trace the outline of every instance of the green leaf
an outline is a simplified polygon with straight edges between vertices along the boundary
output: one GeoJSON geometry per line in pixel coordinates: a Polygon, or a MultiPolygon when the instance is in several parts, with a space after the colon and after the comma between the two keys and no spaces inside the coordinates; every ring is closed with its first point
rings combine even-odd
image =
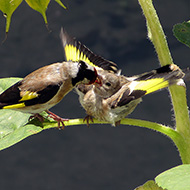
{"type": "Polygon", "coordinates": [[[8,33],[10,26],[11,18],[13,13],[19,5],[20,5],[23,0],[0,0],[0,9],[4,14],[4,15],[6,18],[6,33],[8,33]]]}
{"type": "MultiPolygon", "coordinates": [[[[26,138],[27,137],[40,132],[43,130],[50,128],[54,128],[57,127],[57,122],[51,119],[45,119],[43,123],[44,124],[40,123],[38,119],[33,119],[32,121],[28,122],[29,118],[32,114],[23,113],[18,111],[12,110],[7,110],[1,109],[0,112],[0,150],[2,150],[11,146],[26,138]]],[[[2,78],[4,79],[0,79],[0,93],[1,93],[8,88],[17,82],[23,79],[19,78],[2,78]]],[[[41,115],[45,118],[47,117],[47,113],[44,111],[41,115]]]]}
{"type": "Polygon", "coordinates": [[[160,187],[152,180],[148,181],[143,185],[139,187],[138,187],[134,190],[164,190],[164,189],[160,187]]]}
{"type": "Polygon", "coordinates": [[[47,8],[50,2],[50,0],[25,0],[28,5],[33,9],[37,11],[43,16],[46,26],[48,26],[47,18],[46,13],[47,8]]]}
{"type": "Polygon", "coordinates": [[[176,167],[175,167],[162,173],[155,178],[156,183],[163,188],[166,188],[168,190],[189,190],[190,188],[190,165],[181,165],[176,167]]]}
{"type": "Polygon", "coordinates": [[[184,22],[182,23],[181,23],[174,25],[173,30],[174,35],[178,40],[179,41],[182,43],[183,43],[189,47],[190,47],[190,23],[188,22],[184,22]]]}
{"type": "MultiPolygon", "coordinates": [[[[32,114],[23,113],[18,111],[12,110],[7,110],[1,109],[0,112],[0,150],[2,150],[11,146],[15,144],[29,136],[36,134],[46,129],[53,128],[57,127],[57,123],[53,119],[49,119],[49,118],[44,120],[43,124],[37,119],[33,119],[32,121],[28,122],[31,115],[32,114]]],[[[2,78],[4,79],[0,79],[0,93],[1,93],[8,88],[17,82],[23,79],[19,78],[2,78]]],[[[41,115],[45,118],[47,118],[47,113],[42,111],[41,115]]]]}
{"type": "Polygon", "coordinates": [[[67,9],[67,7],[60,1],[62,0],[55,0],[57,3],[65,9],[67,9]]]}
{"type": "MultiPolygon", "coordinates": [[[[16,125],[17,127],[16,129],[16,127],[11,131],[8,132],[6,136],[3,136],[0,140],[0,150],[2,150],[11,146],[32,135],[36,134],[48,128],[48,126],[51,126],[52,129],[52,124],[55,124],[55,128],[57,125],[57,123],[53,122],[51,123],[50,121],[46,120],[47,124],[46,123],[46,127],[42,127],[42,124],[36,119],[32,120],[32,122],[27,123],[30,115],[28,114],[26,114],[25,118],[23,118],[24,116],[21,112],[15,111],[13,111],[19,115],[15,116],[14,114],[14,119],[12,116],[12,121],[10,120],[6,123],[10,122],[9,125],[16,125]],[[22,120],[23,122],[18,125],[19,124],[14,122],[17,120],[22,120]]],[[[0,125],[1,127],[1,122],[0,125]]],[[[13,115],[13,112],[12,113],[13,115]]]]}
{"type": "MultiPolygon", "coordinates": [[[[15,131],[19,129],[19,128],[27,123],[30,116],[29,114],[22,113],[17,111],[9,110],[0,110],[0,148],[1,146],[1,140],[13,133],[15,131]]],[[[7,88],[22,79],[20,78],[9,78],[5,79],[0,79],[0,93],[7,89],[7,88]]],[[[9,144],[7,143],[6,143],[7,145],[9,144]]]]}

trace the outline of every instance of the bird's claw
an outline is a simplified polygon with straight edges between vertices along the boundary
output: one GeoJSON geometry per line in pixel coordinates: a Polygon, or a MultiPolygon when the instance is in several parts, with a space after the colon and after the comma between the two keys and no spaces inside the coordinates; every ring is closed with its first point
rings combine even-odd
{"type": "Polygon", "coordinates": [[[116,121],[114,126],[116,127],[120,125],[121,120],[117,121],[116,121]]]}
{"type": "Polygon", "coordinates": [[[87,115],[83,120],[84,123],[86,120],[87,126],[89,129],[89,119],[92,123],[93,121],[93,117],[89,115],[87,115]]]}
{"type": "Polygon", "coordinates": [[[36,118],[42,123],[44,122],[44,117],[41,115],[37,113],[34,114],[29,117],[29,121],[36,118]]]}
{"type": "Polygon", "coordinates": [[[63,129],[65,128],[64,121],[69,121],[69,119],[62,118],[59,116],[53,113],[48,110],[46,111],[48,114],[48,116],[56,121],[57,121],[58,125],[58,127],[57,128],[61,130],[65,130],[63,129]],[[61,125],[62,123],[62,127],[61,125]]]}

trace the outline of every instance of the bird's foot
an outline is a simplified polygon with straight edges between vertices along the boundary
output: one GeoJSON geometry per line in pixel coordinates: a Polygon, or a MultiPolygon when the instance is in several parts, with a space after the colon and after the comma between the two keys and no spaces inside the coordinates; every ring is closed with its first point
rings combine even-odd
{"type": "Polygon", "coordinates": [[[117,121],[116,121],[114,126],[116,127],[120,125],[121,120],[117,121]]]}
{"type": "Polygon", "coordinates": [[[46,111],[48,114],[48,116],[56,121],[57,121],[58,125],[58,127],[56,128],[63,130],[64,130],[65,127],[64,122],[65,121],[69,121],[69,119],[62,118],[59,116],[55,114],[48,110],[46,111]],[[62,127],[61,125],[62,123],[62,127]]]}
{"type": "Polygon", "coordinates": [[[89,119],[92,123],[93,121],[93,117],[89,115],[87,115],[83,120],[83,122],[87,121],[86,122],[89,129],[89,119]]]}
{"type": "Polygon", "coordinates": [[[29,117],[29,121],[35,118],[37,118],[42,124],[44,121],[44,120],[43,116],[37,113],[34,114],[29,117]]]}

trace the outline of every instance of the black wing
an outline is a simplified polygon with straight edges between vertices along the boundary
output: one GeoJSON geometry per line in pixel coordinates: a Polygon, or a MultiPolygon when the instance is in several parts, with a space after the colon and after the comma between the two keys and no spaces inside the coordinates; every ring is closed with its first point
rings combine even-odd
{"type": "Polygon", "coordinates": [[[95,54],[89,49],[74,38],[70,37],[62,28],[61,31],[60,35],[64,49],[66,61],[77,61],[81,60],[87,63],[92,66],[101,68],[105,70],[107,70],[114,73],[118,73],[120,71],[115,63],[105,59],[102,57],[95,54]]]}

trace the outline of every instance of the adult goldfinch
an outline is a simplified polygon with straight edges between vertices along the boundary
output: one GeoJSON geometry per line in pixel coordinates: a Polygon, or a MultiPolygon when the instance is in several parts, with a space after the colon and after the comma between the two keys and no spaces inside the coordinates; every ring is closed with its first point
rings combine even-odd
{"type": "Polygon", "coordinates": [[[125,77],[121,75],[117,75],[107,72],[101,73],[102,81],[102,86],[92,85],[88,86],[80,84],[76,88],[79,95],[79,100],[84,109],[86,110],[87,116],[85,119],[87,120],[87,125],[89,125],[89,119],[95,118],[101,121],[105,121],[111,123],[115,126],[120,125],[120,120],[124,118],[132,112],[138,104],[142,101],[142,97],[148,94],[158,91],[167,87],[174,84],[185,85],[182,78],[186,75],[175,65],[174,64],[170,65],[167,65],[158,69],[137,76],[131,77],[125,77]]]}
{"type": "Polygon", "coordinates": [[[42,67],[26,76],[24,79],[18,82],[3,92],[0,96],[0,109],[12,109],[33,114],[39,118],[39,119],[43,120],[39,113],[46,110],[50,117],[59,122],[57,123],[59,128],[61,122],[64,128],[63,119],[49,111],[48,110],[55,105],[60,102],[65,95],[73,89],[75,85],[80,84],[78,83],[89,84],[94,83],[97,79],[97,73],[96,69],[83,61],[74,62],[70,61],[65,62],[57,63],[42,67]]]}
{"type": "MultiPolygon", "coordinates": [[[[87,124],[89,125],[88,121],[93,117],[101,121],[106,121],[112,123],[114,126],[119,125],[121,119],[122,119],[132,112],[138,104],[142,101],[142,97],[148,94],[158,91],[167,87],[173,84],[184,85],[183,78],[185,75],[175,64],[167,65],[158,69],[139,75],[131,77],[127,77],[120,75],[120,71],[116,64],[101,57],[95,54],[85,46],[83,45],[74,38],[71,38],[66,32],[62,31],[61,34],[62,43],[64,48],[66,60],[73,60],[71,61],[82,60],[87,61],[89,64],[94,65],[97,69],[98,74],[102,77],[102,85],[77,85],[76,90],[79,95],[79,101],[86,111],[88,115],[85,119],[87,120],[87,124]]],[[[189,76],[189,70],[188,73],[189,76]]]]}

